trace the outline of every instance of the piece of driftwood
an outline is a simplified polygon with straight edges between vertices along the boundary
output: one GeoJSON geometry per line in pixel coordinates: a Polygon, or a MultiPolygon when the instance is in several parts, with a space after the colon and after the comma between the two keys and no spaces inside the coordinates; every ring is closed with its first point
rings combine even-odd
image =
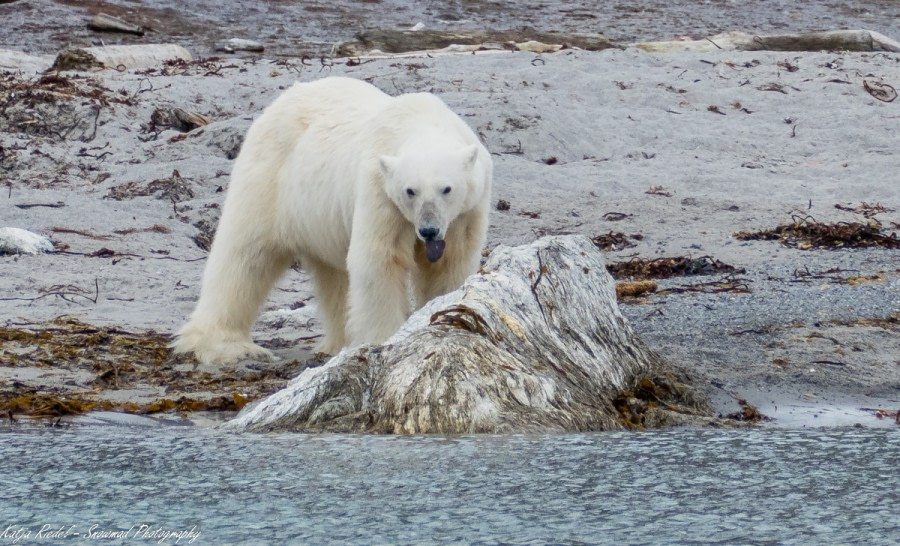
{"type": "Polygon", "coordinates": [[[145,35],[145,29],[140,26],[134,25],[120,18],[106,14],[101,12],[96,15],[89,21],[88,26],[89,29],[101,32],[115,32],[131,34],[141,36],[145,35]]]}
{"type": "Polygon", "coordinates": [[[238,415],[226,428],[257,431],[288,430],[414,434],[419,433],[472,433],[606,430],[710,421],[707,406],[686,383],[687,379],[645,346],[622,316],[616,304],[614,282],[606,270],[602,254],[588,238],[580,236],[547,237],[525,247],[496,247],[482,271],[470,277],[460,289],[434,300],[415,313],[385,345],[348,348],[320,367],[306,370],[285,388],[238,415]]]}
{"type": "Polygon", "coordinates": [[[462,46],[481,46],[485,44],[527,44],[531,42],[538,42],[548,47],[553,44],[557,50],[564,44],[571,47],[594,51],[615,47],[606,37],[600,34],[543,32],[524,30],[461,32],[422,30],[367,30],[359,33],[355,36],[356,40],[337,44],[333,49],[333,57],[353,57],[365,55],[373,50],[391,54],[428,50],[440,50],[453,45],[462,46]]]}
{"type": "Polygon", "coordinates": [[[46,56],[32,56],[19,51],[12,50],[0,49],[0,70],[19,71],[26,74],[40,72],[44,71],[51,66],[54,57],[46,56]]]}
{"type": "Polygon", "coordinates": [[[119,45],[65,49],[58,54],[51,69],[58,71],[77,70],[114,69],[121,70],[160,67],[167,61],[179,60],[188,62],[193,60],[191,55],[184,47],[174,44],[141,44],[139,45],[119,45]]]}
{"type": "Polygon", "coordinates": [[[182,132],[188,132],[200,127],[208,125],[213,120],[209,116],[195,112],[191,112],[175,107],[168,108],[157,108],[151,115],[151,123],[157,128],[172,128],[182,132]]]}
{"type": "Polygon", "coordinates": [[[769,35],[757,35],[739,31],[728,32],[698,40],[644,42],[633,44],[637,48],[651,52],[692,51],[697,52],[710,52],[721,50],[755,51],[760,50],[785,51],[809,51],[832,50],[859,51],[879,51],[900,52],[900,43],[877,32],[865,30],[834,30],[824,31],[769,35]]]}
{"type": "Polygon", "coordinates": [[[263,44],[254,40],[235,38],[233,38],[228,40],[223,44],[217,47],[217,50],[229,53],[233,53],[237,51],[262,52],[266,49],[263,44]]]}

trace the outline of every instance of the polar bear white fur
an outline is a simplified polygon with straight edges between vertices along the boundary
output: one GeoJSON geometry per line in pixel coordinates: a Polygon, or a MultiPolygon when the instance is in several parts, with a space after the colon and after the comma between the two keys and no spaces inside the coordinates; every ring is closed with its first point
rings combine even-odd
{"type": "Polygon", "coordinates": [[[251,126],[236,161],[215,238],[205,268],[199,300],[189,322],[180,330],[171,346],[179,353],[193,352],[202,363],[224,363],[247,357],[272,357],[270,352],[252,343],[250,329],[265,298],[278,278],[296,261],[311,274],[326,334],[320,350],[331,354],[348,345],[383,342],[399,328],[411,312],[409,285],[411,281],[416,306],[454,289],[478,267],[486,235],[492,178],[492,158],[469,127],[438,98],[426,92],[390,97],[368,83],[350,78],[328,78],[310,83],[298,83],[278,97],[251,126]]]}

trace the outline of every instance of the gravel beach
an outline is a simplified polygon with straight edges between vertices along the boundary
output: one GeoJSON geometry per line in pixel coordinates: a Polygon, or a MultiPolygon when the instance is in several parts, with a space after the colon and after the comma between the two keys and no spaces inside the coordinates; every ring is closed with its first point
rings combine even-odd
{"type": "MultiPolygon", "coordinates": [[[[401,59],[303,59],[271,54],[215,57],[196,42],[176,40],[202,59],[139,70],[49,73],[7,70],[0,75],[0,227],[18,227],[50,237],[58,251],[44,255],[0,255],[0,391],[5,400],[47,394],[105,402],[97,409],[231,410],[278,388],[315,358],[312,349],[321,331],[307,274],[291,270],[270,296],[255,327],[254,338],[281,357],[277,363],[246,362],[226,369],[195,369],[191,362],[170,359],[163,344],[190,314],[234,158],[253,118],[290,84],[337,74],[366,80],[390,94],[427,91],[437,94],[479,134],[495,158],[494,196],[488,247],[523,244],[546,234],[577,233],[599,238],[618,233],[617,243],[605,246],[609,264],[674,257],[731,266],[707,275],[658,278],[658,292],[621,300],[622,310],[651,348],[692,374],[722,415],[738,411],[744,399],[781,426],[893,426],[900,399],[900,253],[896,244],[900,202],[900,101],[885,102],[871,93],[872,85],[900,85],[900,57],[897,53],[779,52],[647,53],[633,48],[545,53],[506,51],[401,59]],[[788,235],[737,237],[737,233],[771,230],[784,226],[865,226],[888,242],[871,246],[793,239],[788,235]],[[188,131],[166,121],[176,109],[204,117],[209,123],[188,131]],[[81,354],[43,343],[55,336],[82,345],[81,354]]],[[[60,41],[44,37],[33,44],[4,35],[0,46],[39,56],[55,52],[60,41]]],[[[27,1],[0,6],[3,11],[46,4],[63,11],[76,8],[50,2],[27,1]]],[[[665,28],[651,38],[672,38],[665,28]]]]}

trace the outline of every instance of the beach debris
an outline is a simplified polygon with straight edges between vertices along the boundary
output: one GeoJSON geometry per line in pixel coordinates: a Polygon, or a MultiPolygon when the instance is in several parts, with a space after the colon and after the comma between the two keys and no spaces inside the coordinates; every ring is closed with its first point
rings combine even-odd
{"type": "Polygon", "coordinates": [[[849,320],[834,319],[830,323],[840,326],[863,326],[881,328],[890,331],[895,331],[900,333],[900,311],[896,311],[885,317],[874,317],[849,320]]]}
{"type": "Polygon", "coordinates": [[[800,69],[798,65],[794,64],[787,60],[779,61],[777,64],[778,67],[788,72],[795,72],[800,69]]]}
{"type": "Polygon", "coordinates": [[[817,249],[872,248],[876,247],[892,249],[900,249],[900,240],[895,232],[884,234],[881,223],[871,218],[866,224],[855,222],[820,223],[810,216],[793,215],[791,224],[781,225],[775,228],[753,231],[742,231],[732,234],[737,240],[778,240],[785,246],[802,250],[817,249]]]}
{"type": "Polygon", "coordinates": [[[815,272],[810,271],[808,267],[801,269],[795,269],[789,282],[809,283],[815,280],[824,280],[830,283],[843,284],[847,284],[851,286],[855,286],[872,283],[881,283],[886,282],[887,277],[885,272],[879,272],[868,275],[842,276],[841,273],[858,273],[858,270],[847,270],[839,268],[831,268],[827,270],[815,272]]]}
{"type": "Polygon", "coordinates": [[[724,418],[743,422],[757,423],[763,421],[770,421],[771,418],[763,414],[754,406],[745,400],[743,399],[738,399],[737,402],[740,407],[740,411],[725,415],[724,418]]]}
{"type": "Polygon", "coordinates": [[[217,225],[217,221],[213,221],[209,219],[201,219],[193,224],[194,227],[198,229],[198,233],[191,238],[198,248],[208,252],[210,251],[215,235],[217,225]]]}
{"type": "Polygon", "coordinates": [[[787,92],[784,88],[784,85],[775,82],[771,82],[757,87],[758,90],[765,91],[772,91],[779,92],[783,94],[787,94],[787,92]]]}
{"type": "Polygon", "coordinates": [[[192,56],[184,47],[174,44],[140,44],[138,45],[116,45],[65,49],[58,54],[51,69],[57,71],[112,69],[118,70],[158,68],[164,65],[167,61],[178,60],[189,62],[193,60],[192,56]]]}
{"type": "Polygon", "coordinates": [[[49,238],[20,228],[10,227],[0,228],[0,256],[13,254],[16,255],[34,255],[54,251],[54,244],[49,238]]]}
{"type": "Polygon", "coordinates": [[[45,74],[35,80],[24,80],[11,73],[0,74],[0,130],[63,140],[75,139],[85,142],[91,141],[96,135],[101,110],[111,104],[132,104],[132,98],[113,92],[106,88],[95,78],[73,75],[45,74]]]}
{"type": "Polygon", "coordinates": [[[893,102],[897,97],[897,92],[894,87],[881,81],[863,79],[863,87],[870,95],[878,100],[885,102],[893,102]]]}
{"type": "Polygon", "coordinates": [[[499,199],[496,204],[495,208],[499,211],[506,211],[510,210],[510,204],[507,200],[499,199]]]}
{"type": "Polygon", "coordinates": [[[859,410],[871,413],[873,416],[880,420],[887,418],[894,420],[896,424],[900,425],[900,410],[895,411],[881,408],[870,408],[864,407],[859,410]]]}
{"type": "Polygon", "coordinates": [[[62,208],[66,206],[65,202],[58,201],[54,203],[22,203],[14,205],[18,208],[23,209],[28,209],[41,207],[52,208],[62,208]]]}
{"type": "Polygon", "coordinates": [[[131,34],[141,36],[145,35],[145,29],[140,26],[134,25],[120,18],[102,12],[97,14],[91,19],[87,25],[89,29],[102,32],[115,32],[131,34]]]}
{"type": "Polygon", "coordinates": [[[35,56],[27,54],[23,52],[5,49],[0,49],[0,70],[4,70],[26,74],[33,74],[42,72],[46,70],[52,65],[53,57],[45,55],[35,56]]]}
{"type": "MultiPolygon", "coordinates": [[[[92,303],[96,304],[99,296],[99,280],[95,278],[95,284],[92,297],[90,291],[74,285],[65,285],[59,284],[39,289],[38,292],[40,295],[32,297],[1,297],[0,301],[24,301],[33,302],[50,297],[58,298],[69,303],[78,304],[82,302],[73,298],[80,298],[92,303]]],[[[0,358],[0,366],[4,363],[0,358]]]]}
{"type": "Polygon", "coordinates": [[[620,282],[616,284],[616,293],[617,299],[630,298],[635,298],[657,290],[658,286],[657,282],[652,280],[641,280],[637,281],[632,281],[620,282]]]}
{"type": "Polygon", "coordinates": [[[867,218],[872,218],[878,214],[890,212],[895,212],[895,209],[886,207],[878,203],[870,204],[866,202],[861,202],[858,206],[852,207],[839,204],[835,204],[834,207],[839,210],[860,214],[867,218]]]}
{"type": "Polygon", "coordinates": [[[725,50],[732,51],[814,51],[829,50],[852,51],[877,51],[900,52],[900,43],[875,31],[856,29],[765,35],[753,34],[740,31],[727,32],[696,40],[684,40],[645,42],[633,44],[633,46],[648,52],[670,52],[677,51],[710,52],[725,50]]]}
{"type": "Polygon", "coordinates": [[[634,234],[629,236],[621,232],[616,232],[610,231],[606,234],[602,235],[597,235],[591,238],[592,242],[599,248],[604,251],[617,251],[636,246],[635,241],[639,241],[643,239],[643,235],[639,234],[634,234]]]}
{"type": "Polygon", "coordinates": [[[620,221],[633,216],[632,214],[628,214],[619,212],[608,212],[603,215],[602,218],[607,221],[620,221]]]}
{"type": "MultiPolygon", "coordinates": [[[[184,395],[176,399],[166,398],[143,403],[123,401],[93,399],[86,393],[64,394],[37,392],[27,392],[23,394],[0,392],[0,409],[5,410],[9,416],[24,415],[37,418],[52,418],[84,414],[93,411],[114,411],[142,415],[170,412],[224,411],[234,412],[246,406],[246,397],[237,398],[233,395],[206,397],[184,395]]],[[[98,381],[101,386],[105,386],[106,378],[98,381]]]]}
{"type": "Polygon", "coordinates": [[[190,371],[194,361],[188,357],[173,357],[167,346],[171,337],[154,331],[132,332],[113,326],[95,326],[70,317],[60,317],[48,322],[15,326],[0,326],[0,365],[20,369],[60,370],[65,372],[66,383],[58,383],[42,375],[30,380],[24,379],[0,386],[0,414],[54,417],[102,410],[141,414],[168,412],[237,411],[250,402],[281,388],[307,364],[297,361],[279,362],[277,366],[258,368],[230,368],[190,371]],[[123,399],[104,395],[110,390],[126,389],[142,393],[123,399]]]}
{"type": "Polygon", "coordinates": [[[668,257],[653,259],[634,258],[626,262],[612,263],[607,265],[607,269],[614,278],[619,279],[625,278],[638,279],[659,279],[686,276],[712,275],[726,273],[733,273],[737,274],[744,273],[745,269],[739,269],[708,256],[703,256],[698,258],[680,257],[668,257]]]}
{"type": "Polygon", "coordinates": [[[645,429],[654,426],[654,413],[660,409],[670,412],[682,414],[686,416],[691,415],[692,411],[689,407],[680,406],[679,398],[683,399],[685,392],[679,388],[675,377],[661,377],[653,378],[645,377],[632,389],[621,393],[612,403],[619,414],[621,422],[629,429],[645,429]]]}
{"type": "Polygon", "coordinates": [[[155,224],[146,228],[129,228],[114,230],[113,233],[120,235],[129,235],[135,233],[148,233],[171,234],[172,230],[167,226],[159,224],[155,224]]]}
{"type": "Polygon", "coordinates": [[[666,197],[670,197],[673,195],[672,192],[667,191],[663,186],[653,185],[644,193],[652,195],[658,195],[666,197]]]}
{"type": "Polygon", "coordinates": [[[707,107],[707,111],[714,113],[722,115],[728,115],[723,111],[716,105],[711,105],[707,107]]]}
{"type": "Polygon", "coordinates": [[[732,274],[728,274],[721,278],[706,282],[692,283],[685,285],[672,287],[656,292],[660,295],[690,293],[749,293],[752,291],[750,287],[751,279],[737,277],[732,274]]]}
{"type": "Polygon", "coordinates": [[[180,132],[189,132],[197,128],[205,126],[212,122],[212,118],[206,115],[195,112],[191,112],[175,107],[170,108],[156,108],[151,115],[150,124],[147,130],[151,132],[159,130],[161,128],[172,128],[180,132]]]}
{"type": "Polygon", "coordinates": [[[111,236],[98,234],[85,230],[55,226],[50,228],[53,233],[70,234],[74,234],[94,240],[108,240],[112,238],[111,236]]]}
{"type": "Polygon", "coordinates": [[[153,195],[158,199],[167,199],[177,203],[194,197],[194,192],[188,178],[182,177],[176,168],[169,177],[156,179],[146,184],[135,181],[127,182],[110,188],[107,193],[107,198],[118,200],[132,199],[136,197],[153,195]]]}
{"type": "Polygon", "coordinates": [[[523,210],[518,213],[519,217],[520,216],[526,217],[532,219],[540,219],[541,217],[541,212],[539,211],[533,211],[523,210]]]}
{"type": "Polygon", "coordinates": [[[602,34],[542,32],[524,29],[519,30],[460,32],[419,29],[421,30],[368,30],[357,33],[354,41],[340,43],[335,45],[332,51],[332,56],[338,58],[357,57],[372,53],[392,54],[441,50],[448,52],[469,52],[478,50],[490,44],[499,44],[502,50],[510,48],[506,44],[514,44],[516,49],[538,52],[556,51],[565,47],[597,51],[610,48],[615,46],[602,34]]]}
{"type": "Polygon", "coordinates": [[[257,41],[247,39],[233,38],[228,40],[223,44],[217,47],[217,51],[222,51],[228,53],[233,53],[237,51],[262,52],[266,49],[263,44],[257,41]]]}

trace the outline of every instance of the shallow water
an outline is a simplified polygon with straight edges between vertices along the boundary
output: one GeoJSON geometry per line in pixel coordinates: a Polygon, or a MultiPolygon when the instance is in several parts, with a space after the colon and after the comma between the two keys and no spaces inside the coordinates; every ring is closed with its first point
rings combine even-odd
{"type": "MultiPolygon", "coordinates": [[[[32,541],[44,525],[69,530],[69,537],[50,542],[75,543],[88,541],[87,533],[131,530],[128,538],[104,539],[104,543],[136,542],[138,525],[175,532],[194,531],[194,543],[675,543],[835,543],[888,544],[900,542],[900,472],[897,467],[900,439],[898,431],[862,429],[725,431],[710,430],[534,436],[394,437],[284,434],[260,435],[234,434],[195,427],[156,428],[81,426],[57,429],[20,425],[0,428],[0,460],[4,461],[0,528],[6,544],[30,531],[32,541]]],[[[192,537],[171,537],[161,543],[189,543],[192,537]]]]}

